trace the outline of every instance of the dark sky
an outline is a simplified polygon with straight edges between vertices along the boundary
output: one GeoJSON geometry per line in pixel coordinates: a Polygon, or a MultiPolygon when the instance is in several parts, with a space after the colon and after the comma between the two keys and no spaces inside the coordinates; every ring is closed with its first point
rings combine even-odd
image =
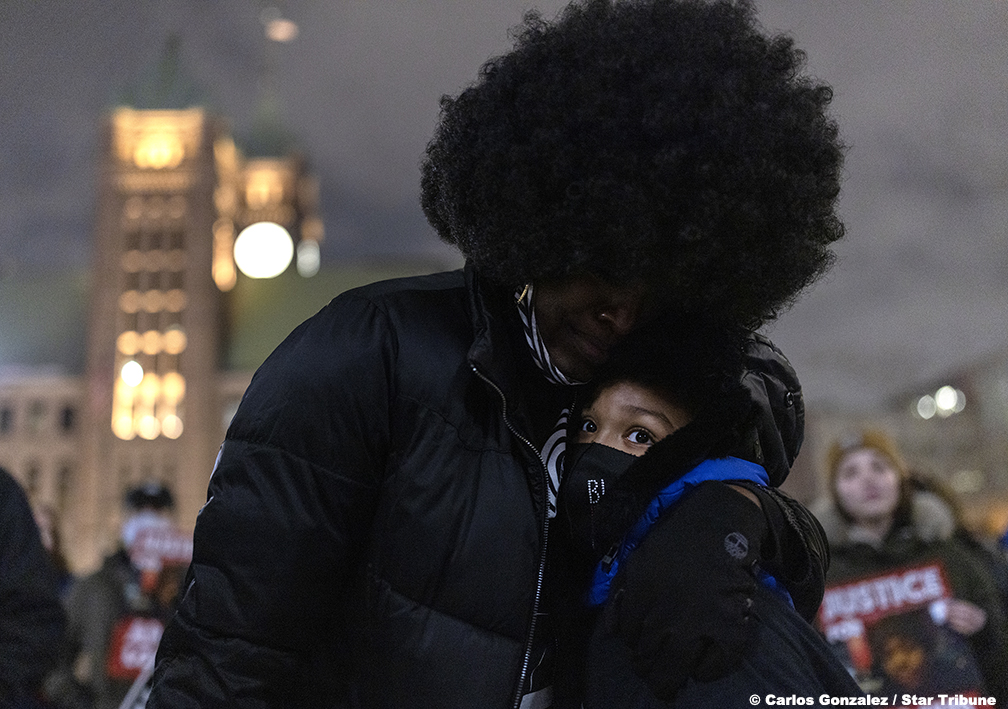
{"type": "MultiPolygon", "coordinates": [[[[301,29],[296,39],[284,45],[266,43],[259,16],[266,4],[244,0],[2,0],[0,8],[0,277],[61,270],[87,262],[93,210],[96,138],[100,116],[159,59],[169,33],[180,35],[182,64],[216,110],[230,119],[237,137],[248,131],[263,90],[263,67],[269,64],[285,124],[299,139],[322,183],[326,262],[410,256],[456,262],[426,224],[418,203],[418,162],[436,120],[439,95],[456,92],[473,79],[481,62],[509,47],[507,32],[530,6],[551,17],[563,3],[508,0],[305,0],[276,4],[301,29]]],[[[769,331],[796,365],[810,402],[862,409],[1008,346],[1008,139],[1008,0],[756,0],[765,27],[793,34],[808,54],[809,71],[835,88],[834,109],[850,148],[841,207],[849,235],[838,248],[838,266],[769,331]]]]}

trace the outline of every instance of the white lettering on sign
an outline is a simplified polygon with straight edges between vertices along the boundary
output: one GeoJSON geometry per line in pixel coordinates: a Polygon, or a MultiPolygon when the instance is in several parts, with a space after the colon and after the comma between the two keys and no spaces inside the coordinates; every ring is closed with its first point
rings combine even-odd
{"type": "Polygon", "coordinates": [[[889,614],[944,598],[949,596],[940,568],[935,565],[907,570],[854,583],[827,589],[820,610],[821,621],[825,625],[829,625],[840,619],[873,617],[878,614],[889,614]]]}

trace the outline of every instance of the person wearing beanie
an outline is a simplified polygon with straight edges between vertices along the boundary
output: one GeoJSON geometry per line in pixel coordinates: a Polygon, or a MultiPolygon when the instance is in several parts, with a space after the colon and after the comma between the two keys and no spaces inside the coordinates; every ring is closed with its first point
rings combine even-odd
{"type": "Polygon", "coordinates": [[[821,617],[827,625],[853,617],[866,628],[855,640],[869,642],[868,650],[852,651],[852,638],[840,647],[855,674],[869,691],[879,690],[879,683],[921,695],[971,690],[1008,702],[1008,628],[993,579],[972,553],[956,536],[956,519],[950,506],[938,495],[913,485],[907,462],[894,439],[881,430],[867,429],[834,441],[826,455],[829,496],[812,507],[830,542],[831,560],[821,617]],[[921,595],[874,603],[875,613],[839,602],[852,592],[869,588],[861,582],[877,578],[882,585],[909,584],[916,578],[927,579],[921,595]],[[901,639],[881,640],[886,625],[908,624],[900,618],[914,614],[931,619],[926,632],[902,632],[901,639]],[[918,658],[914,672],[890,657],[918,658]],[[932,682],[925,691],[909,682],[912,676],[917,683],[932,682]],[[952,655],[955,647],[966,647],[965,658],[952,655]],[[838,588],[836,605],[831,601],[832,588],[838,588]],[[944,654],[935,647],[947,648],[944,654]]]}
{"type": "MultiPolygon", "coordinates": [[[[228,430],[195,528],[194,555],[183,599],[161,642],[148,708],[306,706],[500,708],[547,707],[551,703],[554,633],[547,610],[555,589],[546,572],[569,415],[581,387],[634,328],[684,314],[701,315],[727,327],[756,328],[786,307],[829,267],[843,228],[835,210],[844,155],[837,127],[827,112],[832,92],[803,73],[803,56],[790,38],[765,34],[750,2],[685,0],[576,0],[551,21],[531,12],[515,32],[512,50],[485,63],[473,85],[441,101],[441,115],[421,168],[421,206],[437,233],[466,257],[460,271],[377,283],[342,294],[291,333],[258,369],[228,430]]],[[[662,653],[673,651],[663,630],[654,640],[662,653]]],[[[777,425],[767,409],[762,426],[777,425]]]]}

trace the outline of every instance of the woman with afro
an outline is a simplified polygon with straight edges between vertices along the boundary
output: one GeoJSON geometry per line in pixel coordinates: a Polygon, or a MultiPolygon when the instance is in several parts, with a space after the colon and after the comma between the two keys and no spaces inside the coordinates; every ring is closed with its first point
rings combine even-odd
{"type": "MultiPolygon", "coordinates": [[[[733,328],[754,328],[772,318],[829,267],[842,227],[835,213],[843,150],[827,110],[831,91],[803,74],[803,56],[790,39],[764,34],[748,2],[681,0],[578,0],[551,21],[528,14],[509,53],[486,62],[473,85],[441,104],[441,118],[422,165],[422,206],[438,233],[467,257],[461,271],[379,283],[342,294],[295,330],[257,371],[227,432],[194,533],[194,554],[184,597],[162,640],[149,708],[202,706],[547,707],[551,702],[553,629],[547,608],[561,593],[547,564],[568,417],[581,389],[620,341],[638,326],[699,318],[733,328]]],[[[787,467],[772,405],[752,418],[753,456],[787,467]]],[[[623,609],[659,617],[666,607],[647,608],[647,594],[626,593],[623,609]]],[[[813,555],[799,537],[782,554],[800,566],[813,555]]],[[[744,642],[727,622],[704,627],[727,643],[744,642]]],[[[793,593],[815,597],[821,572],[793,593]]],[[[666,652],[668,643],[644,633],[639,642],[666,652]]],[[[683,630],[676,642],[710,643],[683,630]]]]}

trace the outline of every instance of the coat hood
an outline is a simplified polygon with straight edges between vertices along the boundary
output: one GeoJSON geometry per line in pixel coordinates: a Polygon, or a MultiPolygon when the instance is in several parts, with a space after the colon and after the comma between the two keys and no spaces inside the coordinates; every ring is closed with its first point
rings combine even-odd
{"type": "MultiPolygon", "coordinates": [[[[911,506],[911,526],[916,537],[925,542],[930,542],[946,540],[953,536],[956,528],[955,517],[949,505],[938,496],[933,493],[925,491],[914,491],[911,506]]],[[[832,495],[817,500],[810,508],[823,527],[831,547],[837,548],[851,545],[850,533],[852,524],[845,519],[838,509],[832,495]]]]}
{"type": "MultiPolygon", "coordinates": [[[[594,513],[599,538],[610,544],[621,538],[661,490],[705,460],[733,456],[762,466],[766,471],[771,486],[777,487],[784,481],[801,446],[804,432],[804,406],[800,385],[792,367],[781,351],[762,335],[751,333],[743,342],[738,366],[742,369],[741,375],[729,377],[699,414],[685,426],[655,444],[629,467],[607,490],[594,513]]],[[[569,434],[574,440],[577,436],[572,429],[569,434]]]]}

